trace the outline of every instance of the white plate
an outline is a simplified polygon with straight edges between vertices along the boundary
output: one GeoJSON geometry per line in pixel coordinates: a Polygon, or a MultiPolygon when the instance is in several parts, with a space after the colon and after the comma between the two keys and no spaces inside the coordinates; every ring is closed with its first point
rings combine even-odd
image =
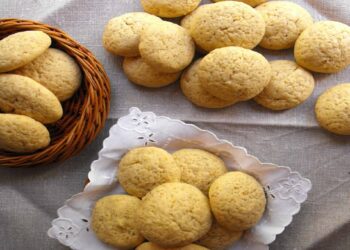
{"type": "Polygon", "coordinates": [[[292,216],[299,212],[301,203],[305,201],[312,186],[310,180],[301,177],[299,173],[291,171],[289,167],[278,166],[274,164],[262,163],[255,157],[247,153],[246,149],[238,147],[227,141],[219,139],[212,133],[181,121],[162,116],[157,116],[151,112],[142,112],[137,108],[131,108],[129,114],[119,119],[118,123],[111,128],[109,137],[103,142],[103,148],[99,153],[99,158],[92,163],[89,175],[90,182],[85,188],[83,192],[76,195],[66,201],[65,205],[58,210],[58,218],[52,221],[52,226],[48,231],[49,236],[56,239],[63,244],[73,249],[82,250],[96,250],[113,249],[96,238],[90,227],[90,221],[91,211],[96,201],[100,198],[107,195],[124,192],[116,180],[118,161],[129,149],[147,145],[153,145],[161,147],[170,152],[183,148],[201,148],[216,154],[224,160],[229,169],[243,171],[256,177],[264,187],[267,198],[267,206],[264,216],[258,224],[245,233],[244,237],[229,250],[241,250],[245,249],[254,250],[268,249],[268,245],[274,241],[277,234],[282,233],[286,226],[292,222],[292,216]]]}

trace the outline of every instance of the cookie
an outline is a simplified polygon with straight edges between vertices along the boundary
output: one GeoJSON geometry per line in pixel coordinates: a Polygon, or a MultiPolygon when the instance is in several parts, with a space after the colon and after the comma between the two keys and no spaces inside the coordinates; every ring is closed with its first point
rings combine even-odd
{"type": "Polygon", "coordinates": [[[0,74],[0,110],[6,113],[14,113],[28,116],[44,124],[48,124],[56,122],[62,117],[63,113],[62,107],[58,99],[53,93],[43,86],[30,78],[24,76],[12,74],[0,74]]]}
{"type": "Polygon", "coordinates": [[[60,50],[52,48],[50,48],[40,56],[28,64],[23,67],[16,70],[12,73],[29,77],[41,84],[55,94],[58,99],[62,102],[72,97],[77,90],[80,86],[82,80],[82,76],[81,71],[78,65],[73,58],[66,53],[60,50]]]}
{"type": "Polygon", "coordinates": [[[227,169],[222,159],[213,154],[203,150],[197,149],[184,149],[174,152],[173,156],[177,165],[181,168],[181,182],[187,183],[192,185],[196,187],[201,190],[205,194],[207,194],[210,186],[213,181],[220,176],[226,173],[227,169]]]}
{"type": "Polygon", "coordinates": [[[1,57],[0,64],[0,73],[7,72],[21,67],[27,64],[42,54],[50,47],[51,43],[51,38],[45,33],[41,31],[25,31],[21,32],[18,32],[8,36],[1,40],[0,41],[0,53],[1,57]]]}
{"type": "Polygon", "coordinates": [[[200,60],[195,61],[187,70],[183,72],[180,82],[181,90],[188,100],[199,107],[210,108],[214,109],[227,107],[235,103],[234,102],[222,100],[214,96],[208,92],[203,88],[198,76],[198,69],[200,60]]]}
{"type": "Polygon", "coordinates": [[[295,62],[286,60],[278,60],[270,62],[271,67],[272,71],[272,75],[271,79],[269,83],[259,95],[254,98],[256,102],[265,107],[274,110],[282,110],[294,108],[304,102],[312,93],[314,89],[315,83],[314,79],[311,73],[310,73],[296,64],[295,62]]]}
{"type": "Polygon", "coordinates": [[[257,181],[251,176],[241,172],[236,171],[234,172],[230,172],[216,179],[211,186],[209,192],[209,198],[212,211],[218,223],[229,231],[243,231],[252,227],[260,220],[265,210],[266,200],[263,188],[258,181],[257,181]]]}
{"type": "Polygon", "coordinates": [[[350,83],[343,83],[345,84],[340,84],[333,87],[324,92],[318,99],[316,103],[315,110],[317,120],[321,127],[333,133],[341,135],[350,135],[350,83]]]}
{"type": "Polygon", "coordinates": [[[180,72],[176,73],[164,73],[160,72],[146,63],[141,57],[126,57],[123,62],[123,68],[124,72],[129,80],[130,81],[138,85],[151,88],[157,88],[165,86],[170,84],[174,82],[179,78],[181,74],[180,72]]]}
{"type": "Polygon", "coordinates": [[[200,238],[208,232],[211,226],[212,220],[210,209],[207,197],[197,188],[188,184],[187,183],[165,183],[155,188],[145,196],[142,200],[141,206],[137,213],[138,227],[143,236],[148,240],[162,247],[182,247],[192,243],[200,238]]]}
{"type": "Polygon", "coordinates": [[[193,11],[200,4],[201,0],[179,0],[175,1],[171,0],[141,0],[141,3],[145,11],[151,14],[162,17],[169,18],[178,17],[183,16],[193,11]]]}
{"type": "Polygon", "coordinates": [[[336,73],[346,68],[350,63],[350,28],[348,25],[332,21],[322,21],[314,24],[305,30],[299,37],[296,42],[294,50],[294,55],[297,63],[303,67],[312,71],[323,73],[336,73]]]}
{"type": "Polygon", "coordinates": [[[218,48],[230,46],[238,46],[251,49],[257,46],[265,34],[265,23],[261,15],[254,9],[248,5],[240,2],[230,1],[226,1],[209,5],[198,12],[198,14],[194,15],[190,33],[198,46],[208,52],[218,48]]]}
{"type": "Polygon", "coordinates": [[[9,114],[0,114],[0,150],[18,153],[30,153],[46,147],[50,144],[50,136],[47,128],[40,123],[29,117],[21,115],[9,114]]]}
{"type": "MultiPolygon", "coordinates": [[[[256,6],[266,2],[266,0],[235,0],[237,1],[245,3],[253,7],[257,7],[256,6]]],[[[228,1],[226,0],[213,0],[213,2],[228,1]]]]}
{"type": "Polygon", "coordinates": [[[163,22],[160,24],[151,24],[146,27],[141,34],[139,49],[142,57],[146,63],[162,72],[169,73],[173,73],[182,71],[185,68],[191,63],[195,52],[195,45],[190,35],[187,30],[176,24],[169,22],[163,22]]]}
{"type": "Polygon", "coordinates": [[[141,198],[158,185],[168,182],[175,182],[180,181],[181,175],[181,169],[179,168],[171,155],[163,149],[154,147],[141,147],[130,150],[125,156],[123,156],[119,164],[118,171],[118,180],[127,193],[141,198]]]}
{"type": "MultiPolygon", "coordinates": [[[[158,246],[155,244],[150,242],[146,242],[137,247],[136,250],[169,250],[169,248],[165,248],[158,246]]],[[[192,244],[186,246],[177,248],[171,248],[171,250],[210,250],[206,248],[198,245],[192,244]]]]}
{"type": "Polygon", "coordinates": [[[243,234],[242,230],[237,232],[235,231],[229,231],[221,226],[215,221],[214,221],[211,228],[207,234],[199,240],[197,242],[198,244],[206,247],[212,250],[222,250],[227,248],[231,246],[241,238],[243,234]]]}
{"type": "Polygon", "coordinates": [[[136,213],[142,203],[138,198],[127,195],[111,195],[102,198],[96,202],[92,214],[92,228],[98,238],[104,242],[118,248],[129,249],[134,248],[143,242],[144,239],[137,229],[136,213]]]}
{"type": "Polygon", "coordinates": [[[143,29],[150,24],[155,22],[159,22],[162,20],[155,16],[146,13],[140,12],[132,12],[114,18],[109,21],[105,27],[103,35],[103,46],[110,52],[116,55],[129,57],[134,56],[139,56],[139,49],[138,49],[140,38],[140,34],[143,29]]]}
{"type": "Polygon", "coordinates": [[[260,54],[251,50],[233,46],[214,50],[203,58],[199,65],[198,72],[199,81],[202,83],[202,87],[211,94],[220,99],[232,102],[232,103],[251,99],[260,93],[268,84],[271,78],[271,67],[268,61],[260,54]]]}
{"type": "Polygon", "coordinates": [[[300,34],[307,28],[313,24],[313,19],[311,15],[305,9],[298,5],[292,2],[284,1],[272,1],[259,5],[256,9],[263,17],[266,24],[266,31],[264,36],[259,45],[264,48],[274,50],[278,50],[292,48],[300,34]]]}

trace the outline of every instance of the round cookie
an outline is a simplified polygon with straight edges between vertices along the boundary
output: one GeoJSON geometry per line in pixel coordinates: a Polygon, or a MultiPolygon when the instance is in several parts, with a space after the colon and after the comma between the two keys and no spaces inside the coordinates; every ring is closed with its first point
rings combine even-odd
{"type": "Polygon", "coordinates": [[[163,73],[158,71],[154,68],[150,66],[140,57],[126,57],[123,62],[123,68],[124,72],[129,80],[135,84],[151,88],[157,88],[165,86],[170,84],[176,81],[180,76],[182,72],[174,73],[163,73]]]}
{"type": "Polygon", "coordinates": [[[206,235],[196,242],[199,244],[208,248],[212,250],[221,250],[225,249],[230,246],[231,246],[241,238],[243,234],[242,230],[237,232],[235,231],[229,231],[222,227],[215,221],[214,221],[210,230],[206,235]]]}
{"type": "Polygon", "coordinates": [[[139,222],[138,227],[143,236],[148,240],[162,247],[180,247],[185,246],[199,239],[209,231],[212,221],[211,213],[209,203],[207,198],[200,190],[193,186],[185,183],[165,183],[155,188],[144,197],[140,208],[137,214],[137,218],[139,222]]]}
{"type": "Polygon", "coordinates": [[[260,220],[265,210],[266,200],[262,186],[251,176],[241,172],[236,171],[234,172],[230,172],[220,177],[214,181],[209,191],[209,198],[212,211],[218,223],[229,231],[243,231],[252,227],[260,220]]]}
{"type": "Polygon", "coordinates": [[[155,16],[146,13],[140,12],[132,12],[114,18],[109,21],[106,26],[104,30],[103,37],[103,44],[106,49],[110,52],[116,55],[129,57],[133,56],[137,56],[140,54],[138,49],[140,38],[140,34],[144,27],[152,23],[161,21],[161,19],[155,16]]]}
{"type": "Polygon", "coordinates": [[[190,33],[198,46],[208,52],[218,48],[230,46],[238,46],[251,49],[257,46],[265,34],[265,23],[261,15],[254,9],[248,5],[240,2],[230,1],[226,1],[208,5],[197,13],[193,19],[190,33]]]}
{"type": "Polygon", "coordinates": [[[220,158],[213,154],[203,150],[197,149],[183,149],[175,152],[173,156],[177,165],[181,168],[181,182],[187,183],[192,185],[196,187],[201,190],[205,194],[207,194],[210,186],[213,181],[220,176],[226,173],[227,169],[224,162],[220,158]]]}
{"type": "Polygon", "coordinates": [[[292,2],[284,1],[272,1],[259,5],[256,9],[263,17],[265,21],[266,25],[266,31],[264,36],[259,45],[264,48],[274,50],[278,50],[292,48],[300,34],[307,28],[313,24],[313,18],[305,9],[298,5],[292,2]]]}
{"type": "Polygon", "coordinates": [[[316,117],[320,126],[329,131],[336,134],[343,135],[350,135],[350,83],[343,83],[345,84],[340,84],[333,87],[324,92],[318,99],[316,103],[315,109],[316,117]]]}
{"type": "Polygon", "coordinates": [[[137,225],[136,214],[141,204],[141,201],[135,197],[127,195],[110,195],[98,200],[92,212],[92,228],[98,238],[102,241],[115,247],[126,249],[134,248],[143,242],[144,239],[137,229],[137,225]]]}
{"type": "Polygon", "coordinates": [[[183,72],[180,82],[181,89],[183,93],[189,101],[196,105],[200,107],[216,109],[217,108],[222,108],[227,107],[235,103],[231,101],[226,101],[218,98],[212,95],[203,88],[198,76],[198,69],[200,60],[195,61],[187,70],[183,72]]]}
{"type": "Polygon", "coordinates": [[[158,185],[168,182],[175,182],[180,181],[181,175],[181,169],[176,164],[172,156],[163,149],[154,147],[141,147],[130,150],[120,161],[118,169],[118,180],[127,193],[141,198],[158,185]]]}
{"type": "Polygon", "coordinates": [[[50,48],[40,56],[28,64],[23,67],[16,70],[12,73],[29,77],[41,84],[55,94],[58,99],[62,102],[72,97],[77,90],[80,86],[82,80],[82,76],[81,71],[78,65],[73,58],[61,50],[50,48]]]}
{"type": "MultiPolygon", "coordinates": [[[[237,1],[245,3],[253,7],[254,7],[261,4],[266,2],[266,0],[235,0],[237,1]]],[[[213,2],[228,1],[226,0],[213,0],[213,2]]]]}
{"type": "Polygon", "coordinates": [[[286,60],[278,60],[270,62],[272,71],[272,75],[271,79],[269,83],[259,95],[254,98],[256,102],[265,107],[274,110],[281,110],[290,109],[295,107],[304,102],[312,93],[314,89],[315,83],[314,79],[311,73],[310,73],[296,64],[295,62],[286,60]]]}
{"type": "Polygon", "coordinates": [[[232,102],[236,102],[248,100],[259,94],[268,84],[271,78],[271,67],[268,61],[260,54],[254,51],[238,47],[227,47],[214,50],[203,58],[199,65],[198,72],[199,81],[202,83],[202,87],[211,94],[221,99],[232,102]]]}
{"type": "Polygon", "coordinates": [[[141,3],[145,11],[151,14],[162,17],[169,18],[183,16],[193,11],[200,4],[201,0],[175,0],[177,1],[171,0],[141,0],[141,3]]]}
{"type": "Polygon", "coordinates": [[[51,38],[45,33],[41,31],[24,31],[22,32],[18,32],[8,36],[0,40],[0,53],[1,57],[0,64],[0,73],[7,72],[21,67],[27,64],[42,54],[50,47],[51,43],[51,38]]]}
{"type": "Polygon", "coordinates": [[[186,29],[190,32],[191,32],[191,29],[193,21],[200,12],[204,9],[208,7],[210,8],[210,4],[203,4],[205,5],[201,5],[196,9],[187,15],[182,18],[181,21],[181,26],[186,29]]]}
{"type": "MultiPolygon", "coordinates": [[[[135,250],[169,250],[169,248],[165,248],[158,246],[155,244],[150,242],[146,242],[137,247],[135,250]]],[[[171,248],[171,250],[210,250],[206,248],[198,245],[192,244],[186,246],[177,248],[171,248]]]]}
{"type": "Polygon", "coordinates": [[[314,24],[305,30],[299,37],[296,42],[294,50],[294,55],[298,64],[309,70],[321,73],[336,73],[346,68],[350,63],[350,27],[347,25],[342,23],[331,21],[322,21],[314,24]]]}
{"type": "Polygon", "coordinates": [[[195,52],[195,46],[193,41],[187,30],[176,24],[169,22],[162,22],[162,23],[148,25],[141,34],[139,48],[142,58],[151,66],[162,72],[169,73],[173,73],[182,71],[185,68],[191,63],[195,52]]]}

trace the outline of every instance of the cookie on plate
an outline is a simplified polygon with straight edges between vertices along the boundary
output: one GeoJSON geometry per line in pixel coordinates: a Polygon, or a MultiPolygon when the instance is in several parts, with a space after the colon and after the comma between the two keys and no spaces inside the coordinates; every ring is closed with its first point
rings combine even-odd
{"type": "Polygon", "coordinates": [[[168,182],[175,182],[180,181],[181,175],[181,169],[178,167],[171,154],[160,148],[154,147],[141,147],[130,150],[127,154],[123,156],[119,163],[118,172],[118,179],[121,185],[128,194],[141,198],[158,185],[168,182]]]}
{"type": "Polygon", "coordinates": [[[222,159],[215,155],[206,151],[198,149],[181,149],[172,154],[177,165],[181,168],[181,182],[187,183],[192,185],[196,187],[201,190],[205,194],[207,194],[210,186],[213,181],[220,176],[226,173],[227,169],[222,159]]]}
{"type": "Polygon", "coordinates": [[[199,81],[202,83],[202,87],[211,94],[220,99],[232,102],[232,103],[251,99],[260,93],[268,84],[271,78],[271,67],[268,61],[260,54],[254,51],[234,46],[217,49],[211,52],[203,58],[199,65],[198,72],[199,81]]]}
{"type": "Polygon", "coordinates": [[[331,21],[322,21],[314,24],[305,30],[299,37],[296,42],[294,50],[294,55],[297,63],[303,67],[312,71],[323,73],[336,73],[346,68],[350,63],[350,27],[347,25],[342,23],[331,21]]]}
{"type": "MultiPolygon", "coordinates": [[[[235,0],[237,1],[245,3],[253,7],[257,6],[258,5],[266,2],[268,0],[235,0]]],[[[213,2],[228,1],[226,0],[213,0],[213,2]]]]}
{"type": "Polygon", "coordinates": [[[333,133],[341,135],[350,135],[350,83],[343,83],[345,84],[340,84],[333,87],[324,92],[318,99],[315,107],[316,117],[321,127],[333,133]]]}
{"type": "Polygon", "coordinates": [[[187,30],[176,24],[164,21],[164,22],[156,24],[151,24],[146,27],[141,34],[139,48],[142,58],[151,66],[162,72],[169,73],[173,73],[182,71],[185,68],[191,63],[195,52],[195,45],[190,35],[187,30]]]}
{"type": "Polygon", "coordinates": [[[27,64],[42,54],[50,47],[51,43],[51,38],[45,33],[41,31],[24,31],[22,32],[18,32],[8,36],[0,40],[0,53],[1,57],[0,64],[0,73],[10,71],[21,67],[27,64]]]}
{"type": "Polygon", "coordinates": [[[218,223],[229,231],[243,231],[252,227],[260,220],[265,210],[266,200],[264,190],[258,181],[251,176],[242,172],[234,171],[236,172],[230,172],[216,179],[211,186],[209,192],[209,198],[212,211],[218,223]]]}
{"type": "Polygon", "coordinates": [[[207,233],[211,227],[212,219],[209,203],[207,198],[200,190],[193,186],[185,183],[165,183],[155,188],[145,196],[142,200],[141,206],[137,213],[138,227],[143,236],[148,240],[162,247],[183,247],[197,240],[207,233]]]}
{"type": "Polygon", "coordinates": [[[117,248],[129,249],[134,248],[143,242],[144,239],[137,229],[136,213],[142,203],[138,198],[127,195],[110,195],[98,200],[92,212],[92,228],[96,235],[100,240],[117,248]]]}
{"type": "MultiPolygon", "coordinates": [[[[165,248],[158,246],[155,244],[150,242],[146,242],[137,247],[135,250],[169,250],[169,248],[165,248]]],[[[171,250],[210,250],[206,248],[198,245],[192,244],[186,246],[177,248],[171,248],[171,250]]]]}
{"type": "Polygon", "coordinates": [[[161,87],[166,86],[176,81],[180,76],[182,72],[172,73],[166,73],[160,72],[156,69],[147,64],[141,57],[126,57],[123,62],[123,68],[124,72],[129,80],[134,83],[146,87],[153,88],[157,88],[161,87]]]}
{"type": "Polygon", "coordinates": [[[265,22],[261,15],[254,9],[248,5],[240,2],[232,1],[226,1],[209,5],[198,12],[193,18],[190,33],[198,46],[208,52],[218,48],[230,46],[238,46],[251,49],[257,46],[265,34],[265,22]]]}
{"type": "Polygon", "coordinates": [[[50,48],[40,56],[28,64],[14,71],[13,73],[29,77],[36,81],[48,89],[55,94],[58,99],[62,102],[72,97],[77,90],[80,86],[82,80],[82,76],[81,71],[78,65],[73,58],[66,53],[60,50],[52,48],[50,48]]]}
{"type": "Polygon", "coordinates": [[[193,11],[200,4],[201,0],[175,0],[177,1],[171,0],[141,0],[141,3],[145,11],[154,15],[162,17],[170,18],[182,16],[187,14],[193,11]]]}
{"type": "Polygon", "coordinates": [[[103,37],[103,46],[110,52],[116,55],[129,57],[134,56],[139,56],[139,49],[138,49],[140,38],[140,34],[143,29],[148,25],[155,22],[161,22],[161,19],[155,16],[142,12],[132,12],[114,18],[109,21],[106,26],[104,30],[103,37]]]}
{"type": "Polygon", "coordinates": [[[199,240],[197,242],[198,244],[206,247],[212,250],[221,250],[225,249],[230,246],[231,246],[236,242],[242,237],[243,233],[242,231],[230,231],[226,229],[221,226],[215,221],[214,221],[211,228],[207,234],[199,240]]]}
{"type": "Polygon", "coordinates": [[[199,79],[198,74],[198,70],[200,59],[192,64],[187,70],[183,72],[180,82],[181,90],[188,100],[199,107],[210,108],[214,109],[227,107],[235,103],[231,101],[226,101],[218,98],[214,96],[207,91],[205,89],[202,85],[199,79]]]}
{"type": "Polygon", "coordinates": [[[312,93],[314,89],[315,83],[314,79],[311,73],[300,67],[299,65],[292,61],[284,60],[278,60],[270,62],[272,70],[272,75],[271,79],[269,83],[259,95],[254,98],[256,102],[265,107],[274,110],[282,110],[294,108],[304,102],[312,93]]]}
{"type": "Polygon", "coordinates": [[[266,24],[266,31],[264,36],[259,45],[264,48],[274,50],[278,50],[292,48],[300,34],[307,28],[313,24],[313,19],[311,15],[305,9],[298,5],[292,2],[284,1],[272,1],[259,5],[256,9],[263,17],[266,24]]]}

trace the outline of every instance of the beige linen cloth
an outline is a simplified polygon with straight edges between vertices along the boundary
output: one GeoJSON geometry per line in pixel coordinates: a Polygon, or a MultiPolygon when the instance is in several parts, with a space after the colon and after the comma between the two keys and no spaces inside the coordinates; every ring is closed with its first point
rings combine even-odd
{"type": "MultiPolygon", "coordinates": [[[[138,0],[0,0],[0,18],[11,17],[38,20],[60,28],[64,30],[92,51],[103,64],[111,79],[112,89],[112,100],[110,117],[104,130],[95,142],[84,150],[81,154],[63,163],[31,169],[0,169],[0,250],[30,250],[67,249],[56,241],[48,238],[46,234],[51,222],[56,216],[56,210],[69,198],[74,194],[81,191],[91,163],[95,158],[110,127],[120,116],[125,115],[130,107],[136,106],[145,111],[153,111],[160,115],[164,115],[194,123],[203,128],[211,130],[220,137],[247,148],[249,152],[263,161],[289,166],[313,181],[313,188],[306,203],[302,206],[301,211],[294,219],[292,224],[283,232],[271,246],[272,250],[319,249],[345,250],[350,249],[350,137],[343,137],[329,134],[318,127],[314,116],[313,109],[317,96],[326,89],[338,83],[350,82],[350,68],[336,75],[326,75],[316,74],[317,86],[311,98],[298,108],[284,112],[271,112],[252,102],[241,103],[223,110],[211,111],[197,108],[191,105],[182,95],[177,84],[158,90],[150,90],[138,87],[128,83],[120,68],[121,60],[107,53],[100,44],[104,25],[111,18],[127,12],[142,10],[138,0]]],[[[307,8],[316,20],[329,19],[343,22],[350,25],[350,0],[291,0],[307,8]]],[[[273,52],[258,49],[270,59],[287,58],[293,59],[291,51],[273,52]]]]}

